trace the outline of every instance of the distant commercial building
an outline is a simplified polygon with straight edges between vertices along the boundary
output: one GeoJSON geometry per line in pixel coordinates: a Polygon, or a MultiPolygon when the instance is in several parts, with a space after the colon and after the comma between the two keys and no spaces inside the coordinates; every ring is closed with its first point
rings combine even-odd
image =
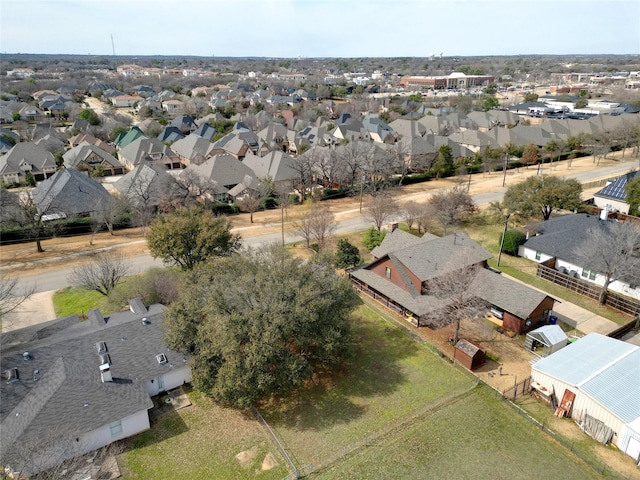
{"type": "Polygon", "coordinates": [[[474,87],[487,85],[494,80],[494,76],[484,75],[466,75],[460,72],[454,72],[447,76],[410,76],[402,77],[400,85],[406,87],[419,87],[429,89],[464,89],[474,87]]]}

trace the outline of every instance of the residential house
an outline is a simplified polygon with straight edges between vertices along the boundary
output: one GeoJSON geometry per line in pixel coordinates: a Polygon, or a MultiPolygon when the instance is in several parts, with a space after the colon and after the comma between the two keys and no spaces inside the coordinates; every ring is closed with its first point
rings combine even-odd
{"type": "Polygon", "coordinates": [[[269,150],[280,150],[286,152],[288,151],[289,147],[288,128],[284,125],[276,123],[270,123],[269,125],[257,133],[258,138],[262,141],[269,150]]]}
{"type": "Polygon", "coordinates": [[[82,321],[75,315],[34,325],[2,334],[0,338],[4,381],[0,382],[0,423],[2,434],[0,454],[5,472],[31,476],[59,464],[64,460],[91,452],[150,428],[149,411],[153,406],[152,397],[191,381],[191,372],[185,356],[169,349],[165,341],[164,317],[167,307],[157,304],[146,307],[139,300],[130,302],[130,309],[105,316],[97,309],[89,311],[89,320],[82,321]]]}
{"type": "Polygon", "coordinates": [[[210,200],[217,201],[227,201],[227,191],[242,183],[247,184],[247,176],[256,178],[253,170],[232,155],[228,154],[217,154],[207,159],[204,163],[197,165],[191,165],[182,172],[194,172],[206,182],[210,183],[215,182],[216,187],[216,191],[210,200]]]}
{"type": "Polygon", "coordinates": [[[127,147],[131,143],[141,137],[146,137],[142,130],[136,126],[132,126],[129,130],[125,132],[121,132],[115,139],[114,144],[116,147],[121,149],[127,147]]]}
{"type": "Polygon", "coordinates": [[[259,154],[261,151],[265,153],[269,150],[251,130],[237,123],[233,131],[218,140],[214,144],[214,153],[228,153],[239,159],[244,158],[248,153],[259,154]]]}
{"type": "Polygon", "coordinates": [[[182,101],[173,99],[162,101],[162,109],[166,111],[168,114],[172,115],[177,114],[181,114],[184,110],[184,105],[182,101]]]}
{"type": "Polygon", "coordinates": [[[110,98],[111,103],[117,108],[131,108],[135,106],[145,99],[139,96],[129,95],[119,95],[110,98]]]}
{"type": "Polygon", "coordinates": [[[86,174],[73,169],[60,169],[52,176],[41,183],[33,190],[32,194],[40,214],[51,216],[88,216],[93,212],[97,212],[112,201],[112,197],[102,185],[86,174]]]}
{"type": "Polygon", "coordinates": [[[168,170],[177,169],[181,168],[181,162],[179,157],[168,147],[159,140],[155,138],[151,139],[141,136],[125,147],[120,149],[118,153],[118,158],[123,165],[128,169],[132,169],[141,164],[145,163],[149,164],[153,163],[159,165],[168,170]]]}
{"type": "Polygon", "coordinates": [[[44,119],[45,115],[43,111],[36,107],[32,105],[24,105],[19,111],[20,119],[29,122],[38,122],[44,119]]]}
{"type": "Polygon", "coordinates": [[[174,179],[162,166],[154,163],[143,163],[138,165],[115,182],[114,187],[119,195],[127,199],[136,208],[144,208],[152,211],[156,209],[161,202],[164,195],[168,194],[174,179]]]}
{"type": "Polygon", "coordinates": [[[388,126],[393,129],[399,137],[404,138],[410,138],[423,137],[426,133],[427,129],[424,125],[415,120],[409,120],[401,118],[393,121],[388,126]]]}
{"type": "Polygon", "coordinates": [[[157,137],[157,139],[164,143],[172,144],[177,141],[185,138],[185,135],[181,132],[179,128],[175,126],[165,126],[157,137]]]}
{"type": "Polygon", "coordinates": [[[241,162],[252,170],[256,178],[261,179],[270,178],[276,184],[291,184],[300,176],[296,168],[294,167],[295,163],[292,157],[281,151],[278,150],[270,152],[264,156],[260,157],[249,153],[241,162]]]}
{"type": "Polygon", "coordinates": [[[198,165],[203,163],[211,154],[214,149],[214,145],[208,139],[192,134],[176,141],[171,145],[171,149],[178,155],[183,165],[188,166],[192,164],[198,165]]]}
{"type": "Polygon", "coordinates": [[[637,178],[640,178],[640,170],[632,172],[629,172],[611,181],[607,181],[606,186],[593,195],[595,205],[602,209],[606,209],[609,211],[616,211],[625,214],[629,213],[630,206],[626,199],[627,199],[625,188],[628,183],[637,178]]]}
{"type": "MultiPolygon", "coordinates": [[[[560,273],[599,286],[604,286],[605,277],[602,273],[590,270],[584,267],[584,261],[577,252],[577,247],[587,241],[592,230],[612,231],[622,225],[614,221],[604,220],[597,216],[587,214],[561,215],[528,227],[528,239],[519,248],[518,254],[525,258],[554,268],[560,273]]],[[[634,276],[625,276],[616,279],[608,285],[609,290],[640,300],[640,286],[634,276]]],[[[632,257],[628,260],[637,264],[637,271],[640,272],[640,259],[632,257]]]]}
{"type": "Polygon", "coordinates": [[[103,176],[122,175],[124,172],[124,167],[113,155],[97,146],[84,141],[83,143],[69,150],[63,154],[64,164],[65,168],[88,172],[92,174],[98,170],[103,176]]]}
{"type": "Polygon", "coordinates": [[[549,401],[555,401],[559,407],[556,414],[573,418],[583,431],[602,443],[612,443],[619,449],[629,455],[640,465],[640,389],[640,347],[596,333],[591,333],[533,364],[531,371],[531,387],[543,398],[549,401]]]}
{"type": "Polygon", "coordinates": [[[37,145],[31,142],[20,142],[0,158],[0,179],[7,184],[17,183],[26,181],[27,172],[31,173],[36,181],[41,181],[49,177],[55,173],[56,165],[53,155],[37,145]]]}
{"type": "Polygon", "coordinates": [[[69,144],[72,148],[77,146],[83,143],[88,143],[96,146],[110,154],[115,153],[115,148],[111,145],[97,138],[90,134],[82,133],[69,138],[69,144]]]}
{"type": "Polygon", "coordinates": [[[196,135],[211,141],[216,134],[219,133],[216,129],[206,122],[202,122],[201,125],[192,132],[191,135],[196,135]]]}
{"type": "Polygon", "coordinates": [[[554,300],[545,294],[509,279],[484,267],[491,255],[464,233],[457,233],[439,238],[428,234],[420,238],[397,229],[386,236],[381,245],[371,252],[375,260],[348,272],[349,276],[359,290],[374,297],[385,305],[401,314],[418,327],[438,324],[434,319],[446,314],[450,299],[433,294],[433,281],[449,274],[454,276],[464,269],[473,267],[478,269],[470,284],[466,286],[473,295],[485,302],[487,311],[499,312],[506,328],[519,333],[525,333],[548,319],[553,308],[554,300]]]}
{"type": "Polygon", "coordinates": [[[396,132],[376,115],[372,114],[366,114],[362,121],[362,124],[364,128],[368,133],[371,140],[375,142],[390,144],[395,143],[396,139],[396,132]]]}
{"type": "Polygon", "coordinates": [[[336,140],[336,144],[343,140],[350,142],[361,141],[367,141],[371,140],[370,134],[363,126],[362,122],[354,121],[355,122],[340,124],[330,133],[336,140]]]}
{"type": "Polygon", "coordinates": [[[185,135],[187,135],[197,129],[198,126],[192,117],[187,115],[179,115],[172,120],[170,124],[171,126],[176,127],[185,135]]]}

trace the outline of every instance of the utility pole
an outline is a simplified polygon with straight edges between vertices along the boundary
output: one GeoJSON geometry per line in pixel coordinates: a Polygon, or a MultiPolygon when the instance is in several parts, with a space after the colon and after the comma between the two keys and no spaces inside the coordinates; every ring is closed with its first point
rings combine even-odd
{"type": "Polygon", "coordinates": [[[113,34],[111,34],[112,51],[112,53],[114,57],[116,56],[115,47],[114,41],[113,34]]]}
{"type": "Polygon", "coordinates": [[[502,187],[505,187],[506,185],[506,178],[507,164],[509,155],[507,151],[505,154],[505,156],[503,170],[503,178],[502,187]]]}
{"type": "Polygon", "coordinates": [[[360,201],[359,208],[359,212],[362,213],[363,195],[363,188],[365,177],[363,174],[361,181],[360,201]]]}

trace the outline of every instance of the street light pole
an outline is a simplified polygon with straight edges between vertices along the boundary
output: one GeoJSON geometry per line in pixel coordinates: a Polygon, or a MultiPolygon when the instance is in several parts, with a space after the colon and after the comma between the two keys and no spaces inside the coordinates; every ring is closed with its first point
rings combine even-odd
{"type": "Polygon", "coordinates": [[[363,174],[361,181],[360,201],[359,206],[359,212],[362,213],[363,195],[363,188],[365,177],[363,174]]]}

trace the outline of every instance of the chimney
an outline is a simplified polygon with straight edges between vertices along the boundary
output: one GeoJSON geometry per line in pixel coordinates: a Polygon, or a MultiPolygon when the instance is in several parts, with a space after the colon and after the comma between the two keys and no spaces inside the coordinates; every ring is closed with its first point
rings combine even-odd
{"type": "Polygon", "coordinates": [[[107,363],[108,364],[104,364],[100,365],[101,379],[103,383],[107,382],[111,382],[113,381],[112,376],[110,370],[110,365],[107,363]]]}

